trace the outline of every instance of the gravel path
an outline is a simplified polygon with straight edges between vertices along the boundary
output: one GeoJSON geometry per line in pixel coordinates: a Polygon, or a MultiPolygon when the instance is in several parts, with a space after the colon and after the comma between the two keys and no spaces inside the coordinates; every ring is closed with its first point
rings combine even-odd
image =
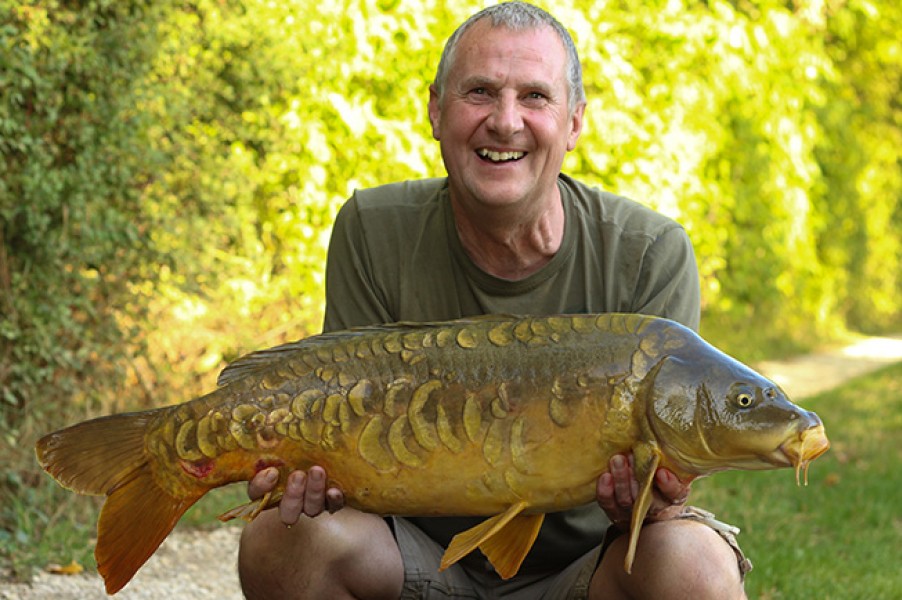
{"type": "MultiPolygon", "coordinates": [[[[176,530],[121,592],[116,595],[117,600],[145,600],[168,599],[201,600],[238,600],[242,599],[235,567],[240,527],[228,526],[206,531],[176,530]]],[[[799,400],[836,386],[846,380],[902,360],[902,336],[883,338],[870,338],[848,347],[784,361],[769,361],[756,365],[760,370],[783,387],[792,398],[799,400]]],[[[13,584],[0,581],[0,600],[103,600],[107,598],[100,577],[95,573],[65,576],[40,573],[30,584],[13,584]]]]}
{"type": "MultiPolygon", "coordinates": [[[[114,597],[119,600],[242,600],[235,566],[237,558],[238,540],[241,529],[235,526],[223,526],[209,531],[175,530],[139,571],[131,582],[114,597]]],[[[31,584],[0,584],[0,600],[108,600],[102,580],[96,572],[68,576],[39,573],[31,584]]]]}
{"type": "Polygon", "coordinates": [[[846,381],[894,363],[902,361],[902,335],[898,336],[867,338],[850,345],[809,355],[798,356],[784,361],[765,361],[755,365],[761,373],[769,377],[786,391],[790,398],[799,400],[836,387],[846,381]]]}

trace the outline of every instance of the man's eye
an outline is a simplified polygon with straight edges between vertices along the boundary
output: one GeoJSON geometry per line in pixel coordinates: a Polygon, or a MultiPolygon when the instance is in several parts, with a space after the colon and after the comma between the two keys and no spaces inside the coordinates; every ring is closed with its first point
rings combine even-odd
{"type": "Polygon", "coordinates": [[[535,107],[541,107],[546,105],[550,101],[548,95],[542,92],[536,91],[527,93],[523,101],[529,105],[535,107]]]}
{"type": "Polygon", "coordinates": [[[471,94],[480,95],[485,95],[487,92],[486,88],[482,87],[478,87],[471,90],[471,94]]]}

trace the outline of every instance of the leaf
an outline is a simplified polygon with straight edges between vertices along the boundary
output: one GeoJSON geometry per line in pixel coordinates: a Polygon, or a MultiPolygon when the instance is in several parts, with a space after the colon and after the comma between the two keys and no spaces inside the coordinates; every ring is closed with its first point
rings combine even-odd
{"type": "Polygon", "coordinates": [[[84,567],[73,559],[69,564],[65,565],[54,564],[50,564],[45,567],[46,572],[57,575],[76,575],[81,573],[84,571],[84,567]]]}

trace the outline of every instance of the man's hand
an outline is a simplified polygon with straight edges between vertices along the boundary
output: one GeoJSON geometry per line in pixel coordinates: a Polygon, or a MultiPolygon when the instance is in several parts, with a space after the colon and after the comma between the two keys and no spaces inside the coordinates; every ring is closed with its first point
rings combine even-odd
{"type": "MultiPolygon", "coordinates": [[[[291,472],[288,476],[285,491],[278,507],[280,519],[287,527],[297,522],[302,514],[315,517],[326,511],[333,513],[344,506],[344,497],[340,489],[326,487],[327,478],[323,467],[314,466],[307,472],[299,470],[291,472]]],[[[248,485],[248,495],[251,500],[257,500],[274,489],[279,480],[279,471],[273,466],[257,473],[248,485]]]]}
{"type": "MultiPolygon", "coordinates": [[[[639,492],[639,484],[633,472],[632,456],[616,455],[610,459],[609,470],[598,478],[596,493],[598,502],[613,524],[628,529],[632,513],[632,509],[639,492]]],[[[667,520],[680,513],[688,497],[690,486],[682,482],[670,471],[660,467],[656,472],[652,503],[647,518],[654,520],[667,520]]]]}

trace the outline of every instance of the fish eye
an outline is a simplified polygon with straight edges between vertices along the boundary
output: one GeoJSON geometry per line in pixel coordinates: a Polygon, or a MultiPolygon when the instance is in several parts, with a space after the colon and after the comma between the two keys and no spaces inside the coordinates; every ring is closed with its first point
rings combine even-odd
{"type": "Polygon", "coordinates": [[[739,393],[736,398],[737,405],[741,408],[747,408],[751,406],[753,402],[753,398],[750,394],[746,393],[739,393]]]}

